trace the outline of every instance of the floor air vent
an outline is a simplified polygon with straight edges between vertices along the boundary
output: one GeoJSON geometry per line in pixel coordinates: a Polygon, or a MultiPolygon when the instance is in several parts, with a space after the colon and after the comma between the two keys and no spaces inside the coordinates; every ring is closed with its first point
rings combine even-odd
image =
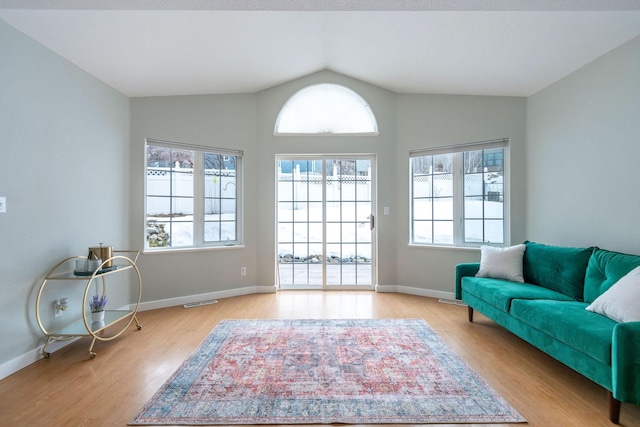
{"type": "Polygon", "coordinates": [[[205,305],[214,304],[218,302],[218,301],[214,299],[215,300],[208,300],[190,303],[184,304],[183,308],[189,308],[201,306],[205,305]]]}

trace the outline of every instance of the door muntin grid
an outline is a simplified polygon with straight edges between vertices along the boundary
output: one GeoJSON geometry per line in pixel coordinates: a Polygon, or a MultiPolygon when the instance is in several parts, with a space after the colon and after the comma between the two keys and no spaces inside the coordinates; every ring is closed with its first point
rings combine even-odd
{"type": "Polygon", "coordinates": [[[374,247],[371,215],[374,210],[374,204],[372,199],[374,184],[372,173],[374,162],[372,158],[353,157],[345,158],[282,158],[278,160],[277,264],[279,285],[284,288],[311,287],[371,287],[373,283],[374,247]]]}

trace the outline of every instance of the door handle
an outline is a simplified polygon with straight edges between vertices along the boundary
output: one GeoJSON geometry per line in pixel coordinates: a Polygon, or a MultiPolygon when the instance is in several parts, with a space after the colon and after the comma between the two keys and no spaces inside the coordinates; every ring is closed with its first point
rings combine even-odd
{"type": "Polygon", "coordinates": [[[370,217],[370,230],[373,230],[375,225],[375,218],[373,214],[371,214],[370,217]]]}

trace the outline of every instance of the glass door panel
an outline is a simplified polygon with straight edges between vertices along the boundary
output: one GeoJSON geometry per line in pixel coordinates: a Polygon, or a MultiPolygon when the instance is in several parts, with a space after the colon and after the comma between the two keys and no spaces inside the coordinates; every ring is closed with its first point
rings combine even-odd
{"type": "Polygon", "coordinates": [[[278,283],[281,288],[349,288],[372,287],[374,283],[374,237],[372,216],[375,208],[372,189],[374,185],[372,173],[375,158],[365,156],[292,158],[283,156],[278,159],[277,206],[277,255],[278,283]]]}

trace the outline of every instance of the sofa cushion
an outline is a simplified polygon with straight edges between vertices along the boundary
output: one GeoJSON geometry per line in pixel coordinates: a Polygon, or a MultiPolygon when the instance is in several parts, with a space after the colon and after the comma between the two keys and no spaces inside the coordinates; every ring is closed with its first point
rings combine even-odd
{"type": "Polygon", "coordinates": [[[636,267],[593,301],[586,309],[593,312],[606,316],[618,322],[640,322],[640,267],[636,267]]]}
{"type": "Polygon", "coordinates": [[[585,276],[584,301],[590,303],[606,291],[628,273],[632,270],[640,265],[640,256],[626,254],[600,249],[595,249],[592,256],[589,261],[585,276]]]}
{"type": "Polygon", "coordinates": [[[523,244],[503,248],[490,246],[481,246],[481,255],[480,268],[476,275],[478,277],[488,277],[507,280],[515,282],[524,283],[523,274],[523,255],[527,246],[523,244]]]}
{"type": "Polygon", "coordinates": [[[505,312],[509,312],[512,299],[547,299],[565,301],[572,301],[572,299],[563,294],[554,291],[550,289],[535,285],[524,283],[523,284],[499,279],[472,277],[462,277],[462,290],[472,295],[505,312]]]}
{"type": "Polygon", "coordinates": [[[583,301],[583,293],[585,273],[593,248],[579,248],[552,246],[526,241],[526,249],[523,260],[523,272],[525,282],[534,284],[560,292],[576,300],[583,301]]]}
{"type": "Polygon", "coordinates": [[[613,330],[617,323],[609,318],[585,310],[586,303],[576,301],[568,302],[563,302],[547,300],[513,300],[511,306],[510,315],[526,323],[532,327],[605,364],[611,365],[611,357],[613,330]]]}

